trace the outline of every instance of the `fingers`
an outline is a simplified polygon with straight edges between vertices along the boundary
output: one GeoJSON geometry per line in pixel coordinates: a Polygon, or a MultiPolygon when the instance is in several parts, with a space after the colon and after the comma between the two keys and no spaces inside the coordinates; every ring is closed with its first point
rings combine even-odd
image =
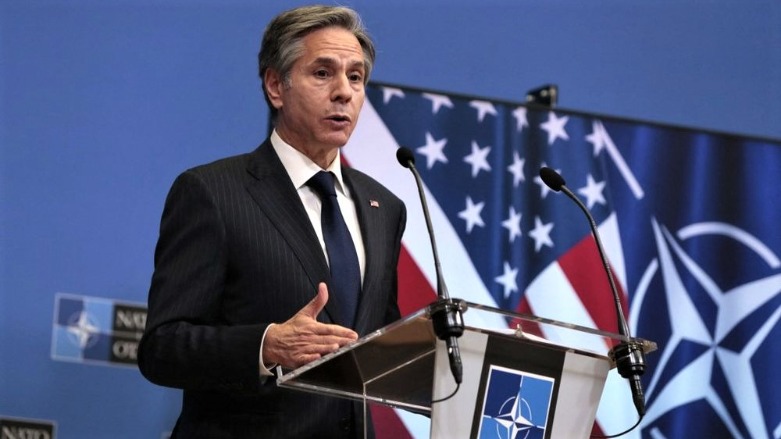
{"type": "Polygon", "coordinates": [[[294,318],[284,323],[271,326],[267,331],[263,346],[263,362],[268,363],[276,363],[286,367],[295,368],[318,359],[322,356],[328,354],[353,341],[358,336],[341,336],[342,330],[346,330],[350,335],[354,334],[351,330],[334,325],[329,325],[311,320],[304,322],[305,317],[301,316],[299,319],[294,318]]]}

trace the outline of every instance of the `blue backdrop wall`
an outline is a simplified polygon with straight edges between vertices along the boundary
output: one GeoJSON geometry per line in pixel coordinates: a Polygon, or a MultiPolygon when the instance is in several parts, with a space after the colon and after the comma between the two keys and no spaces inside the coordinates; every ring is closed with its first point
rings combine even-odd
{"type": "MultiPolygon", "coordinates": [[[[189,166],[254,148],[267,132],[267,113],[256,74],[256,54],[263,27],[277,12],[305,2],[216,0],[178,1],[74,0],[70,1],[0,0],[0,418],[41,419],[101,419],[89,433],[93,437],[160,437],[178,412],[178,393],[148,385],[133,366],[121,366],[132,352],[76,353],[58,350],[57,338],[79,336],[65,331],[57,313],[67,307],[99,309],[109,315],[126,317],[127,328],[110,328],[110,336],[134,338],[133,306],[145,303],[163,200],[175,175],[189,166]]],[[[374,80],[519,101],[529,89],[547,82],[560,85],[560,107],[770,138],[781,138],[781,4],[777,1],[659,1],[649,2],[591,1],[356,1],[340,1],[360,11],[380,48],[374,80]]],[[[75,426],[57,425],[58,438],[88,437],[75,426]]],[[[100,327],[105,323],[95,320],[84,324],[100,327]]]]}

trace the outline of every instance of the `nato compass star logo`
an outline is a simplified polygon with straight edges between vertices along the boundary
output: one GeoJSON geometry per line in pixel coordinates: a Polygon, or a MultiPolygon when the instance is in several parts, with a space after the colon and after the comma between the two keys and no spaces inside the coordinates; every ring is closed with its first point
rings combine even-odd
{"type": "Polygon", "coordinates": [[[497,366],[491,366],[483,403],[483,408],[478,435],[479,439],[540,439],[544,437],[554,380],[550,378],[497,366]]]}
{"type": "Polygon", "coordinates": [[[59,360],[80,362],[91,361],[107,361],[111,351],[111,334],[113,310],[113,302],[87,297],[58,294],[56,300],[52,342],[52,358],[59,360]]]}
{"type": "Polygon", "coordinates": [[[781,312],[781,259],[757,238],[744,230],[729,224],[717,222],[697,223],[682,228],[674,234],[654,220],[652,224],[658,256],[650,261],[633,301],[640,305],[632,309],[632,321],[637,322],[651,307],[666,303],[668,320],[656,318],[647,337],[658,342],[661,349],[646,391],[649,406],[643,422],[643,430],[656,439],[667,439],[696,431],[704,437],[729,437],[739,439],[766,438],[781,439],[781,425],[778,418],[778,400],[771,390],[777,387],[777,368],[772,365],[777,359],[768,358],[767,348],[777,336],[781,312]],[[719,284],[717,273],[707,273],[704,254],[684,249],[683,241],[715,237],[725,240],[748,255],[757,272],[770,275],[749,277],[740,284],[725,288],[719,284]],[[660,282],[665,296],[644,300],[651,290],[661,290],[660,282]],[[679,431],[682,426],[674,420],[687,419],[686,432],[679,431]]]}
{"type": "Polygon", "coordinates": [[[100,329],[95,322],[95,320],[87,311],[83,311],[72,316],[66,329],[72,341],[79,346],[82,350],[95,344],[97,340],[96,334],[98,334],[100,329]]]}

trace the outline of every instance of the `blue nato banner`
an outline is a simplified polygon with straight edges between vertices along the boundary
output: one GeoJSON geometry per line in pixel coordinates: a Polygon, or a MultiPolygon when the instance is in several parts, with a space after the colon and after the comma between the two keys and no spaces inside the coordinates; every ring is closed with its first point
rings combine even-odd
{"type": "MultiPolygon", "coordinates": [[[[781,357],[781,232],[781,142],[647,123],[579,112],[372,83],[358,129],[373,141],[345,147],[345,159],[353,166],[371,173],[402,197],[413,213],[418,195],[398,186],[397,165],[387,160],[401,144],[413,150],[430,199],[452,296],[610,331],[616,328],[611,301],[585,218],[569,200],[545,187],[536,175],[542,165],[557,169],[596,217],[622,294],[628,299],[627,315],[634,335],[657,342],[660,348],[647,357],[648,367],[643,379],[649,409],[640,427],[627,438],[781,438],[781,382],[776,375],[776,360],[781,357]]],[[[57,204],[56,199],[72,189],[67,183],[35,178],[35,160],[24,166],[3,165],[2,287],[0,303],[0,438],[164,438],[171,432],[179,407],[180,392],[146,383],[135,367],[135,348],[145,322],[145,299],[156,229],[128,230],[123,226],[132,216],[99,184],[81,184],[72,202],[57,204]],[[122,271],[129,258],[147,260],[141,281],[122,271]],[[97,289],[92,282],[111,267],[110,288],[97,289]],[[18,200],[48,191],[50,199],[26,204],[18,200]],[[87,228],[99,238],[74,242],[87,228]],[[143,242],[143,253],[131,245],[143,242]]],[[[521,431],[543,437],[550,384],[547,380],[497,369],[490,378],[498,383],[480,404],[485,422],[479,437],[524,437],[521,431]]],[[[621,431],[636,421],[626,384],[620,380],[606,386],[594,429],[609,434],[621,431]]],[[[402,276],[433,279],[426,249],[416,237],[423,224],[412,214],[404,240],[402,276]]],[[[125,187],[119,200],[147,206],[144,221],[157,224],[167,185],[125,187]]],[[[100,168],[100,174],[132,174],[133,161],[82,154],[74,180],[91,181],[91,170],[100,168]]],[[[4,125],[3,157],[24,157],[26,127],[4,125]]],[[[406,426],[409,437],[426,437],[412,424],[426,422],[397,412],[397,421],[378,420],[378,438],[389,437],[383,421],[406,426]]],[[[38,148],[36,159],[56,163],[62,152],[38,148]]],[[[420,290],[403,289],[400,300],[405,307],[420,290]]],[[[156,171],[169,184],[182,168],[156,171]]],[[[84,148],[98,150],[104,146],[86,144],[84,148]]]]}

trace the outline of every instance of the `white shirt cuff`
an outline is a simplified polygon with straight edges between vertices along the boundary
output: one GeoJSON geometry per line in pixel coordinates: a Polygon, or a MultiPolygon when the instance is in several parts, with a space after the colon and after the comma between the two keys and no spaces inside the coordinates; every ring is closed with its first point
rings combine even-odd
{"type": "Polygon", "coordinates": [[[259,367],[260,375],[265,377],[270,376],[274,376],[274,373],[272,371],[276,366],[276,364],[265,365],[262,355],[263,351],[263,345],[268,329],[272,327],[274,323],[268,325],[265,331],[264,331],[260,346],[259,359],[259,367]]]}

